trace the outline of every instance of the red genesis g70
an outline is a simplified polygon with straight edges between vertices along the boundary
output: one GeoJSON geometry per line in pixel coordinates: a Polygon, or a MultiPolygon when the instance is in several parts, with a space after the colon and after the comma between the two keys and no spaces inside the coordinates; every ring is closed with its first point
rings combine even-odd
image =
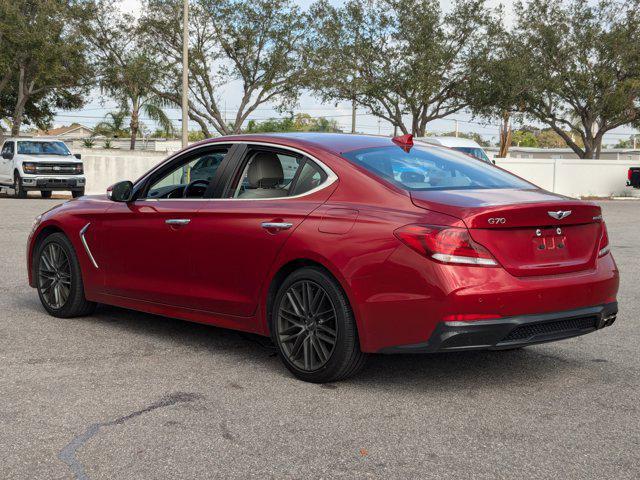
{"type": "Polygon", "coordinates": [[[230,135],[196,144],[167,159],[135,182],[118,182],[104,195],[83,197],[60,205],[37,218],[28,242],[29,285],[36,288],[44,308],[54,317],[90,315],[97,302],[270,336],[288,370],[305,381],[326,382],[344,378],[360,370],[368,353],[440,352],[479,349],[504,350],[591,333],[614,323],[617,311],[618,270],[611,254],[605,224],[599,206],[548,192],[499,168],[444,147],[414,143],[410,136],[392,138],[335,134],[230,135]]]}

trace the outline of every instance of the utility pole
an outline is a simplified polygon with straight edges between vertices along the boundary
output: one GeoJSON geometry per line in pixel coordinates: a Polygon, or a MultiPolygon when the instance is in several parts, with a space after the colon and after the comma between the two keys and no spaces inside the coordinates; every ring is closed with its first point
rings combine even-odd
{"type": "Polygon", "coordinates": [[[459,135],[459,124],[458,120],[455,120],[455,137],[458,137],[459,135]]]}
{"type": "Polygon", "coordinates": [[[183,48],[182,61],[183,65],[182,86],[182,147],[185,148],[188,144],[188,134],[189,130],[188,121],[188,60],[189,34],[188,25],[189,7],[188,0],[183,0],[183,48]]]}
{"type": "Polygon", "coordinates": [[[352,120],[351,133],[354,134],[356,133],[356,104],[355,100],[356,99],[352,100],[352,120]]]}

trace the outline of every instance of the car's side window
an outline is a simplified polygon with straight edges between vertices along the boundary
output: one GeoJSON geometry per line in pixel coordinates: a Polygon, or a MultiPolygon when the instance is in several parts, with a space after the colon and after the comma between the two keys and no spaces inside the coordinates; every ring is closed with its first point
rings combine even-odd
{"type": "Polygon", "coordinates": [[[315,163],[303,156],[287,151],[279,151],[271,149],[250,149],[248,153],[240,175],[235,181],[230,190],[230,197],[240,199],[258,199],[281,198],[305,193],[320,185],[326,178],[326,174],[315,163]]]}
{"type": "Polygon", "coordinates": [[[14,143],[10,141],[4,143],[1,153],[2,154],[6,154],[4,153],[13,154],[14,152],[14,143]]]}
{"type": "Polygon", "coordinates": [[[164,174],[159,178],[152,181],[142,198],[152,199],[183,198],[203,198],[227,152],[226,148],[206,152],[178,163],[174,168],[164,174]]]}

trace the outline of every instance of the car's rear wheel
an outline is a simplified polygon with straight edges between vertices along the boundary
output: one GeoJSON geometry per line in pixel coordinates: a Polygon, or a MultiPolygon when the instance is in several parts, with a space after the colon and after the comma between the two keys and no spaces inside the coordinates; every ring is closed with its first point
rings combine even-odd
{"type": "Polygon", "coordinates": [[[364,365],[367,355],[360,351],[355,319],[347,297],[336,280],[319,268],[305,267],[294,272],[287,277],[279,289],[273,305],[272,316],[272,336],[284,365],[297,377],[307,382],[322,383],[340,380],[356,374],[364,365]]]}
{"type": "Polygon", "coordinates": [[[52,192],[50,191],[41,191],[41,197],[46,199],[51,198],[52,194],[52,192]]]}
{"type": "Polygon", "coordinates": [[[85,299],[84,290],[80,267],[73,246],[65,235],[61,233],[55,233],[46,237],[38,246],[35,257],[35,271],[38,293],[42,304],[49,314],[58,317],[65,318],[88,315],[95,310],[96,304],[85,299]]]}

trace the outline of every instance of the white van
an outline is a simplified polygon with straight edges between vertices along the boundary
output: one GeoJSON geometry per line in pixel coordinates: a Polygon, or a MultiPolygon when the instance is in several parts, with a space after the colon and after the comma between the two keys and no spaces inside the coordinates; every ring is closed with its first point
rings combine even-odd
{"type": "Polygon", "coordinates": [[[470,139],[457,137],[444,136],[442,137],[418,137],[414,139],[423,142],[448,147],[459,151],[477,158],[488,163],[493,163],[489,158],[483,148],[476,142],[470,139]]]}

